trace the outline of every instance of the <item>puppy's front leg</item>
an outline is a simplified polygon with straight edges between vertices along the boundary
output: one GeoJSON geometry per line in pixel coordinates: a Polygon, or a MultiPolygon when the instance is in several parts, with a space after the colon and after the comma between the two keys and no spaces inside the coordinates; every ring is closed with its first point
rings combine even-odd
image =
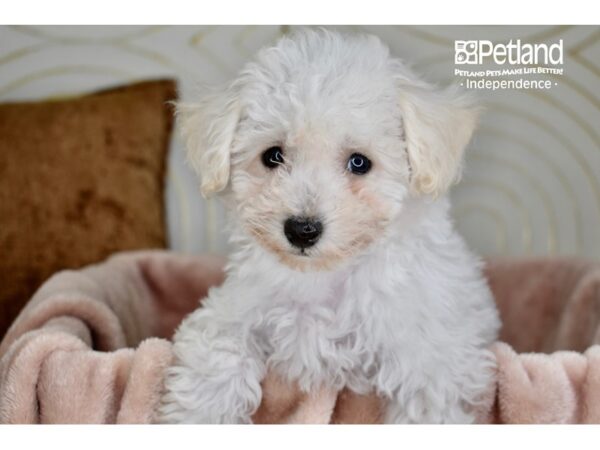
{"type": "Polygon", "coordinates": [[[484,349],[472,350],[454,358],[437,359],[419,368],[419,363],[413,360],[408,373],[398,366],[389,373],[390,367],[384,367],[388,372],[382,374],[381,380],[402,380],[396,385],[378,386],[379,389],[383,388],[385,392],[391,393],[385,419],[386,423],[468,424],[476,422],[482,412],[490,410],[495,394],[495,365],[492,354],[484,349]]]}
{"type": "Polygon", "coordinates": [[[461,400],[447,401],[436,397],[437,393],[428,392],[426,389],[413,393],[408,399],[405,395],[401,396],[397,394],[389,401],[384,419],[385,423],[394,424],[442,424],[446,423],[455,424],[469,424],[475,422],[475,415],[466,408],[465,404],[461,400]]]}
{"type": "Polygon", "coordinates": [[[265,372],[265,366],[263,360],[251,347],[249,340],[243,337],[243,330],[239,322],[226,318],[206,305],[192,314],[183,322],[174,339],[175,363],[168,369],[165,385],[165,390],[158,413],[158,421],[164,423],[249,423],[253,412],[258,408],[261,398],[261,388],[260,384],[265,372]]]}

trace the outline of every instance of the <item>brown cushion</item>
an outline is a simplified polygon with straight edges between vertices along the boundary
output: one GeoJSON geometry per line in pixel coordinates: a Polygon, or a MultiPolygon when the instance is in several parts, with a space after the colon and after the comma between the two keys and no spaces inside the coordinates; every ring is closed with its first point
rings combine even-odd
{"type": "Polygon", "coordinates": [[[42,282],[58,270],[79,267],[102,260],[115,251],[166,247],[165,209],[163,202],[166,159],[172,126],[172,110],[166,102],[175,99],[176,86],[172,80],[157,80],[121,87],[63,101],[0,104],[0,338],[25,303],[42,282]]]}

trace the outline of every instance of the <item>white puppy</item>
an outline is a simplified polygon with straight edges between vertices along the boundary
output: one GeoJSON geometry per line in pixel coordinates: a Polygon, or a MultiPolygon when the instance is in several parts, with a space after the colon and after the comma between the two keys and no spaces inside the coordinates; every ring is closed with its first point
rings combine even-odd
{"type": "Polygon", "coordinates": [[[324,30],[303,30],[259,52],[232,83],[195,104],[180,105],[179,112],[192,166],[201,176],[203,194],[222,192],[231,213],[233,251],[223,286],[212,289],[201,307],[185,319],[174,337],[175,362],[168,372],[165,393],[159,413],[160,421],[174,423],[248,423],[261,400],[261,380],[269,370],[307,390],[324,386],[336,389],[346,386],[359,393],[375,392],[387,400],[387,423],[471,423],[493,378],[493,359],[487,348],[497,336],[499,322],[493,300],[481,272],[481,264],[452,227],[446,191],[459,175],[463,151],[473,133],[478,112],[465,96],[451,89],[439,90],[417,78],[400,60],[390,57],[388,48],[374,36],[344,35],[324,30]]]}

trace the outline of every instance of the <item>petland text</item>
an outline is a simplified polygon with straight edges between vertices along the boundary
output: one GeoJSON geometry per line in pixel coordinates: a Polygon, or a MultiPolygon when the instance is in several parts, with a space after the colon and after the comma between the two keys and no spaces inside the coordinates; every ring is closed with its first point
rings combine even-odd
{"type": "Polygon", "coordinates": [[[502,43],[494,43],[488,40],[455,40],[455,64],[481,65],[486,62],[490,57],[498,65],[510,64],[511,65],[563,65],[563,39],[559,40],[557,43],[551,44],[539,43],[541,44],[522,43],[519,38],[515,41],[511,40],[506,44],[502,43]]]}

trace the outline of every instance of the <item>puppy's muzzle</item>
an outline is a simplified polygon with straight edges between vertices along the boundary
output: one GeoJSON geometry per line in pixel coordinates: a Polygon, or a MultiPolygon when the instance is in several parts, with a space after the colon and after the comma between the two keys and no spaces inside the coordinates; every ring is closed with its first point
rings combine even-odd
{"type": "Polygon", "coordinates": [[[320,221],[313,218],[301,217],[289,217],[284,224],[284,232],[291,245],[298,248],[303,249],[313,246],[319,239],[322,233],[323,227],[322,223],[320,221]]]}

